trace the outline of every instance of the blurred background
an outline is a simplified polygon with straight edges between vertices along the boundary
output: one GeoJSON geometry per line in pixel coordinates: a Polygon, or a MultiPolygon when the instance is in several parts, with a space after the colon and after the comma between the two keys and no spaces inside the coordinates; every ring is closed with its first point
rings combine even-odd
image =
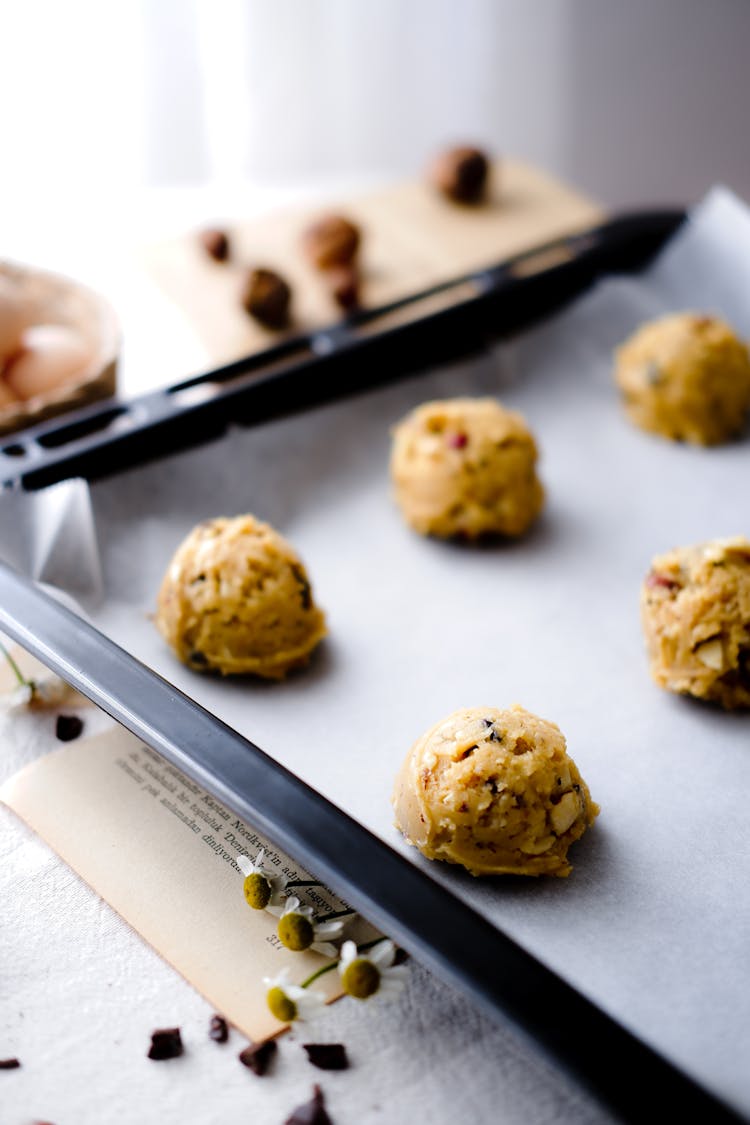
{"type": "Polygon", "coordinates": [[[2,6],[3,197],[7,208],[54,204],[69,188],[96,204],[149,188],[248,180],[274,189],[321,181],[405,177],[420,169],[427,154],[450,139],[472,138],[500,154],[510,153],[540,164],[609,205],[690,201],[720,180],[750,195],[750,166],[746,128],[750,89],[747,73],[750,7],[746,0],[511,0],[287,0],[69,0],[27,0],[2,6]]]}
{"type": "Polygon", "coordinates": [[[124,279],[108,277],[101,264],[129,248],[206,221],[251,216],[298,199],[342,195],[420,174],[431,155],[446,144],[465,141],[539,165],[610,209],[692,203],[719,182],[750,199],[750,161],[746,127],[750,98],[746,56],[750,35],[749,0],[425,0],[67,0],[26,0],[0,5],[3,164],[0,245],[4,256],[73,271],[106,289],[129,316],[135,287],[124,297],[124,279]]]}

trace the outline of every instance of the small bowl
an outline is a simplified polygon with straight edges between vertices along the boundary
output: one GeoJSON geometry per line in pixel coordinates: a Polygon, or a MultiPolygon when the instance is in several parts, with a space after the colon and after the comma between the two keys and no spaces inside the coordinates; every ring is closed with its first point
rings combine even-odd
{"type": "Polygon", "coordinates": [[[13,433],[48,418],[115,394],[121,334],[118,318],[109,302],[94,290],[69,277],[13,262],[0,262],[0,276],[12,282],[28,305],[32,323],[62,325],[75,330],[91,345],[92,355],[90,363],[70,381],[46,393],[0,408],[0,434],[13,433]]]}

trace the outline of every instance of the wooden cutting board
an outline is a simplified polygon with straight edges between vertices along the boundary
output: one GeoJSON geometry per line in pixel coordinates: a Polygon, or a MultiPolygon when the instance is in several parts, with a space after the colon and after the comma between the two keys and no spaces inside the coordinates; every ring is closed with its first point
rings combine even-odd
{"type": "Polygon", "coordinates": [[[486,202],[470,206],[450,203],[423,181],[408,181],[358,198],[330,200],[330,206],[281,211],[260,219],[226,226],[233,252],[228,263],[213,262],[199,244],[197,232],[147,248],[145,265],[150,277],[183,311],[216,366],[271,346],[288,334],[334,324],[342,315],[300,248],[300,236],[310,222],[331,209],[346,215],[362,228],[363,237],[360,260],[362,273],[361,304],[374,307],[498,262],[563,235],[578,232],[603,221],[602,209],[583,195],[536,168],[512,159],[493,166],[486,202]],[[292,287],[292,321],[282,333],[261,327],[240,307],[239,292],[243,270],[250,266],[264,266],[278,271],[292,287]]]}

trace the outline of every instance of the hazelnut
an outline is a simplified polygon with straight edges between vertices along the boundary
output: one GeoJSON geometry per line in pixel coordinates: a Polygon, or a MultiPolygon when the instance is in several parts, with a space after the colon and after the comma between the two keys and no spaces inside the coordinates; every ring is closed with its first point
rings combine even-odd
{"type": "Polygon", "coordinates": [[[332,298],[341,309],[347,311],[354,309],[359,305],[359,275],[356,269],[349,264],[332,268],[324,272],[324,278],[332,298]]]}
{"type": "Polygon", "coordinates": [[[220,262],[226,261],[229,256],[229,240],[225,231],[217,228],[207,228],[200,232],[199,238],[201,245],[206,253],[214,260],[220,262]]]}
{"type": "Polygon", "coordinates": [[[248,271],[245,277],[241,294],[241,302],[247,313],[266,326],[274,328],[280,328],[287,324],[291,297],[290,287],[282,277],[270,269],[257,268],[248,271]]]}
{"type": "Polygon", "coordinates": [[[429,170],[429,178],[432,183],[443,195],[455,201],[465,203],[476,203],[484,196],[489,170],[489,162],[487,156],[479,149],[468,146],[459,146],[440,153],[433,162],[429,170]]]}
{"type": "Polygon", "coordinates": [[[361,238],[360,229],[342,215],[331,214],[323,217],[310,226],[303,234],[303,246],[307,256],[315,267],[324,270],[337,266],[351,265],[359,248],[361,238]]]}

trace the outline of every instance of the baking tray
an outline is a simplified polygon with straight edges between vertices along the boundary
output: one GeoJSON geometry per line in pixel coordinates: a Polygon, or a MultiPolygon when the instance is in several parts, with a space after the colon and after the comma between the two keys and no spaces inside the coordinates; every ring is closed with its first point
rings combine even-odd
{"type": "MultiPolygon", "coordinates": [[[[443,976],[467,990],[492,1015],[511,1020],[624,1120],[643,1121],[645,1089],[652,1108],[660,1104],[674,1114],[691,1111],[712,1120],[740,1120],[733,1111],[621,1025],[532,953],[469,907],[440,880],[405,858],[193,700],[18,575],[5,566],[0,571],[0,626],[113,716],[309,867],[373,922],[443,976]]],[[[1,452],[4,487],[31,490],[76,475],[96,480],[164,455],[218,438],[230,422],[255,425],[384,383],[482,349],[488,339],[510,335],[561,307],[606,272],[639,269],[684,220],[681,211],[625,216],[601,227],[381,309],[363,313],[349,321],[153,395],[81,413],[67,422],[26,432],[1,452]]]]}

